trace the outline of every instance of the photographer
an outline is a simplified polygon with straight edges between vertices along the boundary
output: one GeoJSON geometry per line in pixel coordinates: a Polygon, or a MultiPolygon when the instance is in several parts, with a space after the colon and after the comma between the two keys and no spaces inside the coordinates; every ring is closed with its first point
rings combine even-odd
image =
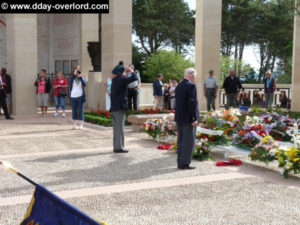
{"type": "Polygon", "coordinates": [[[71,99],[72,111],[72,117],[74,124],[73,129],[76,129],[76,120],[80,121],[80,127],[78,128],[82,129],[83,127],[84,113],[84,103],[86,100],[85,92],[84,88],[86,87],[86,80],[82,73],[81,74],[80,66],[76,66],[73,70],[73,73],[70,79],[70,90],[71,94],[70,95],[71,99]]]}

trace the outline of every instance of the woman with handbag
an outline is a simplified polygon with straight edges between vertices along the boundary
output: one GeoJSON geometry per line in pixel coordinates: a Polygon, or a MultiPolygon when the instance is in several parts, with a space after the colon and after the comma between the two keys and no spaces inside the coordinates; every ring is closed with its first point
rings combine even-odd
{"type": "Polygon", "coordinates": [[[53,117],[57,117],[58,115],[59,106],[61,106],[61,107],[63,111],[62,117],[64,118],[66,116],[65,111],[65,98],[67,95],[67,91],[66,89],[68,84],[67,79],[63,77],[62,71],[58,71],[56,75],[57,75],[53,83],[54,92],[56,108],[56,112],[53,117]]]}
{"type": "Polygon", "coordinates": [[[72,77],[71,75],[70,82],[70,89],[71,95],[70,93],[72,108],[72,113],[73,125],[73,129],[76,129],[76,120],[80,121],[80,127],[78,128],[82,129],[83,127],[84,113],[84,104],[86,100],[85,90],[84,90],[86,86],[86,80],[82,73],[81,72],[80,66],[76,66],[73,70],[72,77]]]}

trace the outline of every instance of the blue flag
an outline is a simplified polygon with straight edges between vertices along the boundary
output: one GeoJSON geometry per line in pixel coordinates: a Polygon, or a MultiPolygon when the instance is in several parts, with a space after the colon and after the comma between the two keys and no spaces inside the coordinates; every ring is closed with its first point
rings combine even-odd
{"type": "Polygon", "coordinates": [[[41,185],[37,185],[29,207],[25,216],[23,220],[20,225],[105,225],[105,223],[97,222],[89,217],[88,216],[72,206],[65,201],[54,194],[42,186],[41,185]]]}

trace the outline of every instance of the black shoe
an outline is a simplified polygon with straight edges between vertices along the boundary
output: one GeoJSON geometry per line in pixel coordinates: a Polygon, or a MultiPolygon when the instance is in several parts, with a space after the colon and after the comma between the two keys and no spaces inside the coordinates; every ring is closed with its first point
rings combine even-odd
{"type": "Polygon", "coordinates": [[[115,150],[112,152],[117,153],[128,153],[128,150],[115,150]]]}
{"type": "Polygon", "coordinates": [[[178,169],[184,170],[187,169],[194,169],[197,167],[188,166],[190,165],[178,165],[178,169]]]}
{"type": "Polygon", "coordinates": [[[7,117],[9,118],[6,118],[6,120],[13,120],[15,119],[11,117],[7,117]]]}

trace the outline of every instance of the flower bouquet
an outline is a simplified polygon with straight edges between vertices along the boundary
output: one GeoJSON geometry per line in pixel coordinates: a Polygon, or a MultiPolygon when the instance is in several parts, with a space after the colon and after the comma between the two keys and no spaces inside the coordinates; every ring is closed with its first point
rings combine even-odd
{"type": "Polygon", "coordinates": [[[199,139],[198,141],[197,139],[195,146],[195,150],[193,154],[193,158],[199,160],[204,160],[211,159],[210,154],[211,148],[212,150],[212,146],[208,141],[208,139],[199,139]]]}
{"type": "Polygon", "coordinates": [[[154,139],[158,138],[160,137],[162,132],[161,129],[163,125],[163,121],[160,119],[148,119],[143,125],[144,128],[146,133],[151,137],[154,139]]]}
{"type": "Polygon", "coordinates": [[[267,163],[268,163],[275,160],[276,158],[276,151],[275,149],[279,146],[275,143],[277,142],[270,136],[265,136],[262,140],[260,144],[259,144],[254,147],[249,155],[250,159],[254,161],[261,161],[267,163]]]}
{"type": "Polygon", "coordinates": [[[277,122],[276,125],[275,124],[270,132],[269,130],[269,133],[274,139],[278,141],[282,141],[287,142],[292,140],[292,137],[289,132],[289,128],[286,126],[281,122],[277,122]]]}
{"type": "Polygon", "coordinates": [[[287,178],[289,173],[289,172],[293,171],[294,173],[295,174],[300,173],[300,151],[299,147],[295,148],[296,147],[290,147],[286,150],[280,150],[276,151],[277,156],[278,160],[278,166],[282,168],[283,168],[282,175],[287,178]]]}
{"type": "Polygon", "coordinates": [[[172,120],[164,120],[163,122],[161,132],[162,130],[162,136],[177,136],[178,132],[177,133],[177,128],[176,123],[172,120]]]}
{"type": "Polygon", "coordinates": [[[266,136],[267,134],[267,132],[265,131],[263,126],[259,124],[260,125],[245,125],[238,133],[233,136],[233,144],[243,148],[252,148],[259,144],[262,137],[266,136]]]}

